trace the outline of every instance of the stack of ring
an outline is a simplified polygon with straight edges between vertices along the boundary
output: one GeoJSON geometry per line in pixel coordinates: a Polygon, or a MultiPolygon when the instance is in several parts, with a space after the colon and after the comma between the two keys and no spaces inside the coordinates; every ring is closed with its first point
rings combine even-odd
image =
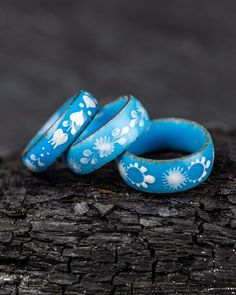
{"type": "Polygon", "coordinates": [[[33,172],[44,172],[61,155],[66,165],[76,174],[88,174],[115,159],[122,178],[128,185],[138,190],[150,193],[168,193],[184,191],[195,187],[207,179],[211,172],[214,161],[214,146],[210,135],[206,129],[197,123],[187,120],[172,118],[150,121],[148,114],[140,102],[133,95],[123,96],[106,105],[100,110],[96,100],[89,92],[81,91],[62,106],[40,130],[23,151],[22,160],[25,166],[33,172]],[[189,155],[173,159],[163,160],[155,160],[146,158],[140,155],[157,150],[181,150],[189,155]]]}
{"type": "Polygon", "coordinates": [[[45,124],[27,146],[22,153],[22,162],[28,169],[34,172],[43,172],[72,144],[79,134],[81,134],[94,117],[99,108],[97,101],[89,92],[81,91],[66,102],[45,124]]]}
{"type": "Polygon", "coordinates": [[[117,158],[117,163],[119,171],[124,181],[133,188],[146,192],[153,193],[169,193],[182,191],[190,189],[198,185],[207,179],[212,169],[214,160],[214,146],[210,135],[204,127],[194,122],[186,120],[170,118],[166,119],[152,121],[150,128],[138,138],[136,142],[131,145],[129,149],[117,158]],[[179,158],[165,160],[153,160],[138,156],[155,150],[181,150],[190,154],[179,158]]]}
{"type": "Polygon", "coordinates": [[[92,122],[86,129],[77,139],[66,152],[64,156],[64,159],[69,168],[74,172],[78,174],[87,174],[99,168],[114,159],[128,148],[138,137],[142,133],[149,127],[150,123],[149,117],[146,111],[138,100],[132,96],[123,96],[102,108],[97,114],[92,122]]]}

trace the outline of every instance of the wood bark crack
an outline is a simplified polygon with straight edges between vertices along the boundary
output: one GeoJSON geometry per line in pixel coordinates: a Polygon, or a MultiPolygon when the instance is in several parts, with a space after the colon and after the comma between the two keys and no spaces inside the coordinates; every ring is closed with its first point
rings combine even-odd
{"type": "Polygon", "coordinates": [[[236,143],[236,132],[212,131],[216,147],[216,159],[213,172],[209,180],[195,189],[178,194],[164,195],[144,194],[127,187],[121,180],[113,162],[88,176],[75,176],[59,162],[44,175],[35,176],[22,167],[17,156],[2,157],[0,164],[0,294],[28,295],[33,294],[62,294],[66,295],[85,294],[181,294],[236,294],[236,143]]]}

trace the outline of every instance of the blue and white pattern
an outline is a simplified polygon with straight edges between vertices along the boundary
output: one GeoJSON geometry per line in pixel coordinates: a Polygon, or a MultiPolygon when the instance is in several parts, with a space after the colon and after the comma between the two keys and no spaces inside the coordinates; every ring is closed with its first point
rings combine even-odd
{"type": "Polygon", "coordinates": [[[177,167],[173,167],[175,168],[170,169],[163,173],[162,177],[163,183],[166,188],[171,191],[177,191],[180,189],[181,189],[187,184],[188,178],[187,172],[185,172],[183,168],[177,167]]]}
{"type": "Polygon", "coordinates": [[[137,139],[137,137],[149,127],[150,121],[146,111],[138,100],[132,96],[125,96],[107,105],[98,113],[93,121],[84,132],[76,141],[65,154],[65,162],[72,171],[78,174],[86,174],[95,170],[116,158],[120,154],[132,143],[137,139]],[[76,170],[73,164],[69,159],[72,159],[80,164],[80,168],[76,170]]]}
{"type": "Polygon", "coordinates": [[[159,193],[169,193],[182,191],[190,189],[198,185],[207,179],[212,169],[214,161],[214,146],[210,135],[207,130],[200,125],[194,122],[185,120],[171,118],[171,119],[156,120],[152,122],[149,129],[141,135],[141,137],[125,152],[117,158],[117,166],[123,180],[132,187],[146,192],[159,193]],[[180,149],[187,151],[192,150],[192,153],[185,157],[167,160],[153,160],[141,157],[136,155],[141,153],[151,151],[165,148],[165,146],[169,148],[180,149]],[[165,135],[161,137],[164,132],[165,135]],[[161,141],[159,137],[163,139],[161,141]]]}
{"type": "Polygon", "coordinates": [[[40,130],[28,145],[23,152],[22,161],[27,168],[33,172],[43,172],[68,148],[92,120],[99,108],[97,101],[92,95],[84,91],[82,91],[70,99],[58,110],[40,130]]]}
{"type": "Polygon", "coordinates": [[[145,166],[140,166],[139,168],[139,164],[137,162],[133,163],[131,163],[127,166],[126,167],[122,161],[118,164],[119,166],[119,170],[123,178],[128,178],[131,183],[139,188],[141,187],[146,188],[148,188],[149,184],[154,184],[156,180],[154,176],[146,173],[149,172],[145,166]]]}
{"type": "Polygon", "coordinates": [[[130,127],[133,127],[138,124],[141,127],[143,127],[145,123],[145,122],[148,118],[148,115],[146,111],[141,104],[137,102],[136,105],[136,110],[133,110],[131,113],[132,120],[130,122],[130,127]]]}
{"type": "Polygon", "coordinates": [[[188,177],[189,181],[194,183],[201,182],[203,178],[207,175],[207,171],[209,168],[211,164],[211,162],[210,160],[206,160],[206,157],[200,157],[202,158],[198,158],[194,161],[192,161],[188,168],[188,177]]]}

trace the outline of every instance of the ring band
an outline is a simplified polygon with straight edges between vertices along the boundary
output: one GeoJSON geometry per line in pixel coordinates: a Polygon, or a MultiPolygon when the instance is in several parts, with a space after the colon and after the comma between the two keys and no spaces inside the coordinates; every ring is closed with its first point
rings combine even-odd
{"type": "Polygon", "coordinates": [[[190,121],[181,119],[169,118],[170,119],[153,120],[149,129],[140,136],[135,143],[132,144],[129,149],[117,158],[117,165],[122,178],[127,184],[134,188],[145,192],[154,193],[169,193],[182,191],[190,189],[198,185],[207,179],[212,169],[214,160],[214,146],[209,132],[202,126],[197,123],[190,121]],[[178,158],[166,160],[153,160],[138,156],[145,153],[157,150],[164,150],[162,149],[173,150],[181,150],[191,154],[178,158]]]}
{"type": "Polygon", "coordinates": [[[64,159],[68,167],[74,172],[78,174],[87,174],[97,169],[116,158],[119,155],[133,143],[141,133],[146,130],[150,123],[149,117],[146,111],[138,100],[132,96],[123,96],[102,108],[97,114],[92,122],[71,146],[69,150],[65,154],[64,159]]]}
{"type": "Polygon", "coordinates": [[[81,90],[80,93],[75,95],[64,104],[44,125],[38,132],[36,135],[27,146],[22,153],[22,162],[27,168],[33,172],[43,172],[67,149],[92,120],[99,108],[97,101],[90,93],[81,90]]]}

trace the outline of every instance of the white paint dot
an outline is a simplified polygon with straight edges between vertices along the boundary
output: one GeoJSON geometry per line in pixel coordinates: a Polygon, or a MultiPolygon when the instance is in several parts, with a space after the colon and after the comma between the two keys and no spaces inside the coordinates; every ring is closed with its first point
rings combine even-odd
{"type": "Polygon", "coordinates": [[[85,104],[81,103],[78,105],[83,108],[85,106],[83,105],[85,104]]]}
{"type": "Polygon", "coordinates": [[[49,151],[48,153],[47,151],[47,155],[50,155],[49,151]]]}
{"type": "Polygon", "coordinates": [[[91,111],[88,111],[88,115],[91,116],[92,112],[91,114],[91,111]]]}
{"type": "Polygon", "coordinates": [[[44,154],[40,154],[41,157],[44,157],[44,154]]]}
{"type": "Polygon", "coordinates": [[[42,150],[45,150],[45,147],[42,147],[42,150]]]}

